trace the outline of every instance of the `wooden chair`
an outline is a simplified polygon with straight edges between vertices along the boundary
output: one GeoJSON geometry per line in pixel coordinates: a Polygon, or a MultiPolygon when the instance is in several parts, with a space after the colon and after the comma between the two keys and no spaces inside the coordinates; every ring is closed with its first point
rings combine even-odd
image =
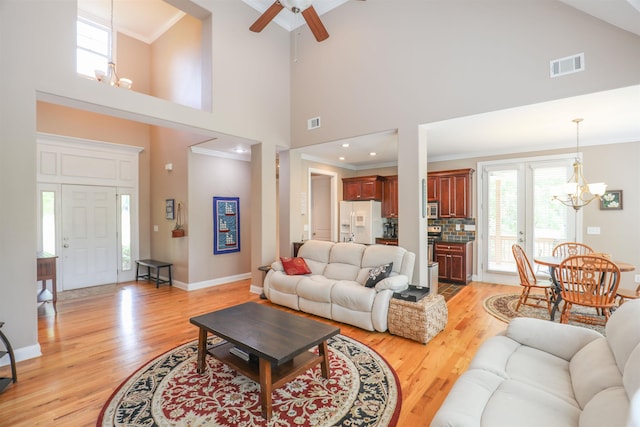
{"type": "Polygon", "coordinates": [[[561,296],[565,303],[561,315],[560,323],[566,323],[570,320],[591,324],[605,325],[616,303],[616,294],[620,280],[620,269],[614,262],[607,258],[595,255],[575,255],[564,259],[557,270],[557,275],[561,288],[561,296]],[[594,308],[602,316],[576,313],[572,313],[571,308],[575,305],[594,308]]]}
{"type": "Polygon", "coordinates": [[[520,245],[514,244],[512,247],[512,252],[515,259],[520,279],[520,283],[522,287],[522,291],[515,310],[519,311],[521,305],[526,305],[534,307],[544,307],[543,302],[551,316],[551,293],[553,285],[549,282],[538,282],[526,253],[520,245]],[[543,290],[544,294],[535,293],[531,294],[531,289],[538,289],[543,290]],[[529,302],[530,299],[534,302],[529,302]]]}
{"type": "Polygon", "coordinates": [[[552,256],[557,257],[566,258],[570,256],[577,255],[584,255],[591,254],[595,251],[591,247],[585,244],[576,242],[565,242],[557,244],[552,251],[552,256]]]}

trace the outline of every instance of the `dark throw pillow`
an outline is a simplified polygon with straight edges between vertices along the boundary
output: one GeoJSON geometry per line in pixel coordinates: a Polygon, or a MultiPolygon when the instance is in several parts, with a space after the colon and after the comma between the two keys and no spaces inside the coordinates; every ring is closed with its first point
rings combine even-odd
{"type": "Polygon", "coordinates": [[[386,264],[370,269],[367,281],[365,284],[366,287],[371,288],[375,287],[376,284],[390,275],[393,266],[393,262],[386,264]]]}
{"type": "Polygon", "coordinates": [[[310,270],[304,259],[300,257],[280,257],[284,270],[287,275],[298,275],[311,274],[310,270]]]}

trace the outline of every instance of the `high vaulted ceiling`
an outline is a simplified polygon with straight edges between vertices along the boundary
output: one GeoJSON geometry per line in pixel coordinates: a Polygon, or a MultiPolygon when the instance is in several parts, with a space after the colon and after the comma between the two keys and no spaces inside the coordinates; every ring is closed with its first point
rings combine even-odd
{"type": "MultiPolygon", "coordinates": [[[[583,146],[596,144],[640,141],[640,86],[619,89],[550,102],[426,124],[428,131],[428,152],[430,161],[575,146],[575,126],[570,120],[579,117],[585,118],[580,129],[580,142],[583,146]]],[[[356,169],[387,166],[396,162],[396,134],[392,129],[373,134],[358,136],[300,149],[309,158],[356,169]],[[346,142],[351,143],[347,154],[342,144],[346,142]],[[338,158],[345,153],[344,160],[338,158]],[[369,155],[375,151],[377,156],[369,155]]],[[[114,25],[119,31],[148,43],[152,42],[185,14],[162,0],[113,0],[114,25]]],[[[559,0],[568,5],[625,30],[640,35],[640,0],[559,0]]],[[[110,25],[111,0],[78,0],[79,14],[98,20],[106,25],[110,25]]],[[[273,22],[290,32],[305,23],[301,17],[284,9],[273,22]]],[[[229,137],[202,144],[201,148],[232,152],[245,142],[229,137]]],[[[351,0],[313,0],[314,9],[321,15],[351,0]]],[[[241,0],[256,10],[255,19],[272,4],[274,0],[241,0]]],[[[248,158],[249,153],[234,155],[248,158]]],[[[247,32],[251,22],[246,22],[247,32]]]]}

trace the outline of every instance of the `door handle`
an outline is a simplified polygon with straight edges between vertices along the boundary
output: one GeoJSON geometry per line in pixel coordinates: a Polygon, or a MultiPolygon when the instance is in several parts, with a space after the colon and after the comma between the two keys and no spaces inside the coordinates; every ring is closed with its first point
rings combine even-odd
{"type": "Polygon", "coordinates": [[[64,248],[68,248],[70,246],[68,244],[64,244],[63,246],[64,248]]]}

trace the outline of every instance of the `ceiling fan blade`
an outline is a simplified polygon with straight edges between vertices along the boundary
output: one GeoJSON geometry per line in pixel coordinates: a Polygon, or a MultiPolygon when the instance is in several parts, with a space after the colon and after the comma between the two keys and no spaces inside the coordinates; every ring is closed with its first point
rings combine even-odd
{"type": "Polygon", "coordinates": [[[328,38],[329,34],[321,21],[319,16],[315,10],[312,5],[302,12],[302,14],[310,29],[313,34],[318,42],[320,42],[328,38]]]}
{"type": "Polygon", "coordinates": [[[251,25],[250,30],[254,32],[261,32],[278,14],[284,7],[278,0],[276,0],[255,22],[251,25]]]}

